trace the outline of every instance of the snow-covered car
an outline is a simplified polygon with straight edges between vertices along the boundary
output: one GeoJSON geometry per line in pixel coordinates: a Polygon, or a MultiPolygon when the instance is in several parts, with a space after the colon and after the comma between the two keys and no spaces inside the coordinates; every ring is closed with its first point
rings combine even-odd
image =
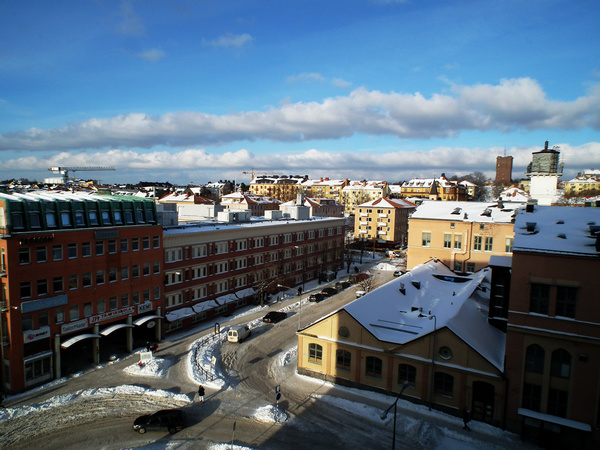
{"type": "Polygon", "coordinates": [[[141,434],[145,433],[147,431],[164,429],[168,430],[170,434],[174,434],[184,428],[186,416],[182,410],[175,409],[173,410],[161,410],[153,414],[140,416],[134,422],[133,429],[141,434]]]}

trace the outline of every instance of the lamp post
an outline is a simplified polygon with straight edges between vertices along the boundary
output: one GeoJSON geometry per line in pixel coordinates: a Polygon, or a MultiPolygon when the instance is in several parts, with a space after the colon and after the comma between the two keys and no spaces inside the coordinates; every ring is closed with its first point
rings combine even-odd
{"type": "Polygon", "coordinates": [[[436,315],[432,314],[427,315],[419,314],[419,317],[428,317],[429,320],[434,320],[433,346],[432,350],[431,365],[430,381],[429,386],[429,399],[428,401],[429,405],[428,407],[431,412],[432,407],[431,407],[433,400],[433,387],[435,367],[435,358],[436,340],[437,320],[436,315]]]}
{"type": "Polygon", "coordinates": [[[407,379],[403,385],[399,395],[396,399],[392,405],[390,405],[386,411],[382,412],[380,416],[381,420],[385,420],[388,414],[392,407],[394,408],[393,434],[392,450],[395,450],[396,435],[397,403],[401,396],[405,388],[409,386],[407,379]]]}

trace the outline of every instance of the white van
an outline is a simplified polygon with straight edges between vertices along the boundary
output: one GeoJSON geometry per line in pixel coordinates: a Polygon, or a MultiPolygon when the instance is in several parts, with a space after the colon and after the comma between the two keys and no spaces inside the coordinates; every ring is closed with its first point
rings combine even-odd
{"type": "Polygon", "coordinates": [[[235,326],[229,329],[227,337],[227,341],[235,343],[236,342],[240,342],[247,338],[250,334],[250,331],[247,325],[240,325],[239,326],[235,326]]]}

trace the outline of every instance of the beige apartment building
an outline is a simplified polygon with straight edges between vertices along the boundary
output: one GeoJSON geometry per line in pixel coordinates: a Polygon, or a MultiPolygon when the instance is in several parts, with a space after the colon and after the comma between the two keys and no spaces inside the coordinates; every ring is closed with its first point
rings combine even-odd
{"type": "Polygon", "coordinates": [[[345,206],[345,212],[350,215],[355,214],[355,209],[357,205],[383,198],[389,197],[389,192],[388,183],[384,181],[351,181],[343,188],[341,193],[342,197],[341,201],[345,206]]]}
{"type": "Polygon", "coordinates": [[[382,198],[358,205],[356,210],[354,235],[355,239],[364,239],[371,242],[378,241],[382,243],[392,244],[393,246],[406,244],[408,239],[408,220],[410,215],[415,211],[416,207],[414,203],[401,199],[382,198]]]}
{"type": "Polygon", "coordinates": [[[348,179],[339,180],[334,180],[327,178],[319,178],[321,179],[307,180],[302,183],[303,190],[306,197],[315,198],[326,198],[334,200],[337,202],[342,203],[342,189],[349,184],[348,179]]]}
{"type": "Polygon", "coordinates": [[[475,272],[488,265],[491,255],[510,256],[514,239],[514,218],[520,204],[472,202],[440,202],[426,201],[418,207],[409,220],[407,260],[407,268],[411,269],[436,257],[457,272],[475,272]]]}

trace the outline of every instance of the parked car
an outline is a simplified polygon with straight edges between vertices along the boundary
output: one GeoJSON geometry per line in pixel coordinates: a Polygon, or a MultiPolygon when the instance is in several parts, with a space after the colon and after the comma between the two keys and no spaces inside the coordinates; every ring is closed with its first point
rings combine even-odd
{"type": "Polygon", "coordinates": [[[347,281],[340,281],[335,284],[335,288],[338,292],[339,291],[343,290],[351,286],[351,283],[347,281]]]}
{"type": "Polygon", "coordinates": [[[283,320],[287,317],[287,313],[286,312],[276,311],[272,311],[268,313],[263,317],[262,321],[268,323],[276,323],[283,320]]]}
{"type": "Polygon", "coordinates": [[[245,325],[241,325],[230,328],[228,332],[227,337],[228,342],[237,343],[241,342],[248,337],[251,333],[249,328],[245,325]]]}
{"type": "Polygon", "coordinates": [[[331,296],[337,294],[337,290],[335,288],[329,287],[328,288],[324,288],[321,292],[321,294],[322,294],[327,297],[327,296],[331,296]]]}
{"type": "Polygon", "coordinates": [[[309,296],[309,301],[312,302],[318,302],[322,301],[325,297],[322,293],[314,293],[309,296]]]}
{"type": "Polygon", "coordinates": [[[186,417],[185,413],[181,410],[176,409],[174,410],[161,410],[153,414],[140,416],[134,422],[133,429],[141,434],[142,434],[149,430],[157,430],[164,429],[168,430],[171,435],[184,428],[186,417]]]}
{"type": "Polygon", "coordinates": [[[406,270],[399,269],[395,271],[394,270],[393,276],[396,277],[402,276],[402,275],[406,273],[406,270]]]}

